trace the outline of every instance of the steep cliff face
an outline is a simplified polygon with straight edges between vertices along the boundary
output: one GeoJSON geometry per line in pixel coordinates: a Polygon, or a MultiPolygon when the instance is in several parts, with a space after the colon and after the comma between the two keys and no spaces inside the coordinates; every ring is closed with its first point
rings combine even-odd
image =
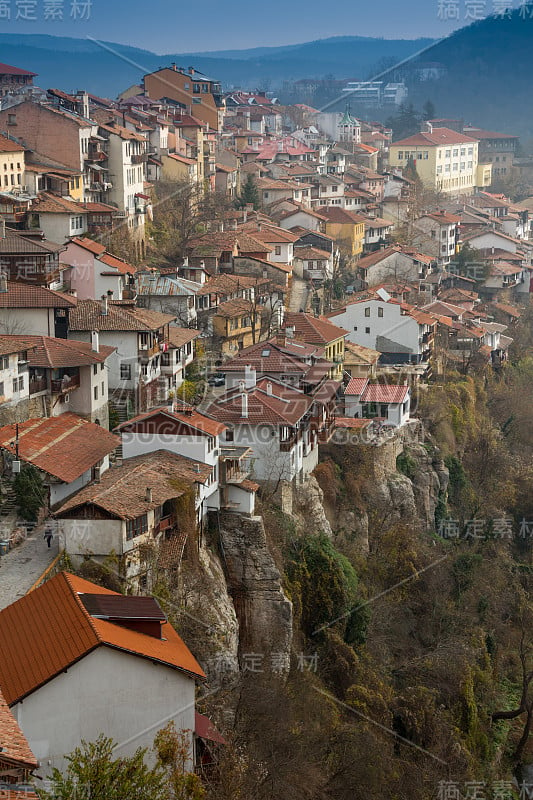
{"type": "Polygon", "coordinates": [[[219,533],[222,556],[229,594],[232,598],[239,625],[239,656],[241,668],[246,666],[246,660],[255,654],[261,662],[261,669],[270,669],[284,674],[289,670],[292,639],[292,605],[283,592],[280,575],[268,546],[262,516],[246,517],[230,513],[221,513],[219,533]]]}

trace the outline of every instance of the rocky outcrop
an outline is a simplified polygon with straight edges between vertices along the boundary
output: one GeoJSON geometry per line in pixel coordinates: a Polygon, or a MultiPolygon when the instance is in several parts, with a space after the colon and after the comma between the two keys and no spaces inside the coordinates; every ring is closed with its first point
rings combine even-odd
{"type": "Polygon", "coordinates": [[[268,548],[262,516],[247,517],[229,512],[220,514],[219,523],[220,546],[228,590],[232,598],[239,625],[239,658],[241,669],[255,671],[272,671],[284,674],[288,673],[292,640],[292,605],[283,592],[280,574],[268,548]]]}
{"type": "Polygon", "coordinates": [[[292,517],[296,524],[296,528],[299,533],[307,531],[317,534],[322,533],[332,538],[332,529],[324,507],[324,494],[315,477],[311,475],[305,482],[293,488],[292,517]]]}

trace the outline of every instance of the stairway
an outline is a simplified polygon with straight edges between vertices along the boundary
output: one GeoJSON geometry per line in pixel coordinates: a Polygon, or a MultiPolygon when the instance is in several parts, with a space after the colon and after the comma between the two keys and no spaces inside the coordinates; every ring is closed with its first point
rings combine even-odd
{"type": "MultiPolygon", "coordinates": [[[[120,425],[128,419],[127,403],[115,402],[113,405],[116,412],[120,425]]],[[[111,457],[112,462],[121,461],[123,457],[122,441],[117,447],[111,457]]]]}
{"type": "Polygon", "coordinates": [[[2,497],[0,509],[0,517],[4,518],[12,515],[16,515],[17,511],[17,507],[16,496],[11,483],[5,482],[2,487],[2,497]]]}

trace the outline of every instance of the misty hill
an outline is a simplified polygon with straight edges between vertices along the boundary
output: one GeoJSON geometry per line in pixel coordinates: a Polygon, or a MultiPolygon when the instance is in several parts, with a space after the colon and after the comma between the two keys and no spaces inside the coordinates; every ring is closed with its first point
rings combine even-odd
{"type": "Polygon", "coordinates": [[[511,12],[509,18],[489,17],[457,31],[445,40],[434,45],[423,55],[422,60],[442,63],[448,69],[447,75],[435,81],[420,83],[410,81],[410,100],[420,106],[429,98],[434,102],[438,116],[459,116],[483,126],[505,132],[517,132],[524,138],[533,137],[533,107],[530,100],[533,68],[533,18],[533,5],[511,12]]]}
{"type": "Polygon", "coordinates": [[[180,66],[189,66],[194,60],[194,66],[206,74],[220,80],[226,87],[241,86],[252,88],[259,85],[277,87],[285,80],[331,75],[337,78],[367,78],[376,70],[405,59],[431,44],[431,39],[404,40],[358,37],[338,37],[290,46],[195,54],[191,53],[157,55],[149,51],[121,44],[83,39],[28,34],[24,35],[1,33],[0,38],[0,60],[38,73],[37,83],[44,88],[58,86],[67,91],[85,88],[96,94],[112,97],[131,84],[138,83],[144,73],[174,61],[180,66]]]}

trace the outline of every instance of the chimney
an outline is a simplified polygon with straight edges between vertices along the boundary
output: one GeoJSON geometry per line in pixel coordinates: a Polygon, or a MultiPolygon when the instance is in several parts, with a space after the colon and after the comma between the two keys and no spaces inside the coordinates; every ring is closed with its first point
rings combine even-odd
{"type": "Polygon", "coordinates": [[[272,395],[272,382],[270,381],[268,381],[266,386],[267,394],[268,395],[272,395]]]}
{"type": "Polygon", "coordinates": [[[190,66],[188,69],[188,73],[192,76],[194,76],[195,72],[195,71],[194,67],[190,66]]]}
{"type": "Polygon", "coordinates": [[[150,503],[154,502],[153,501],[153,493],[152,488],[148,487],[146,489],[145,498],[145,502],[150,503]]]}
{"type": "Polygon", "coordinates": [[[8,291],[8,285],[7,276],[4,272],[0,272],[0,293],[7,293],[8,291]]]}
{"type": "Polygon", "coordinates": [[[287,325],[286,328],[286,334],[288,338],[294,338],[295,336],[295,326],[293,325],[287,325]]]}
{"type": "Polygon", "coordinates": [[[244,384],[247,390],[255,387],[256,383],[256,372],[255,368],[250,365],[245,365],[245,373],[244,384]]]}
{"type": "Polygon", "coordinates": [[[91,332],[91,350],[97,353],[99,352],[99,333],[96,329],[91,332]]]}
{"type": "Polygon", "coordinates": [[[276,344],[281,346],[285,346],[286,342],[286,334],[284,333],[277,333],[276,336],[276,344]]]}
{"type": "Polygon", "coordinates": [[[177,69],[176,62],[172,62],[171,65],[173,71],[177,71],[177,69]]]}
{"type": "Polygon", "coordinates": [[[85,91],[78,91],[76,95],[78,99],[78,105],[77,110],[80,115],[88,119],[90,115],[89,94],[85,91]]]}
{"type": "Polygon", "coordinates": [[[107,316],[108,314],[108,297],[107,295],[103,295],[101,299],[101,315],[107,316]]]}

